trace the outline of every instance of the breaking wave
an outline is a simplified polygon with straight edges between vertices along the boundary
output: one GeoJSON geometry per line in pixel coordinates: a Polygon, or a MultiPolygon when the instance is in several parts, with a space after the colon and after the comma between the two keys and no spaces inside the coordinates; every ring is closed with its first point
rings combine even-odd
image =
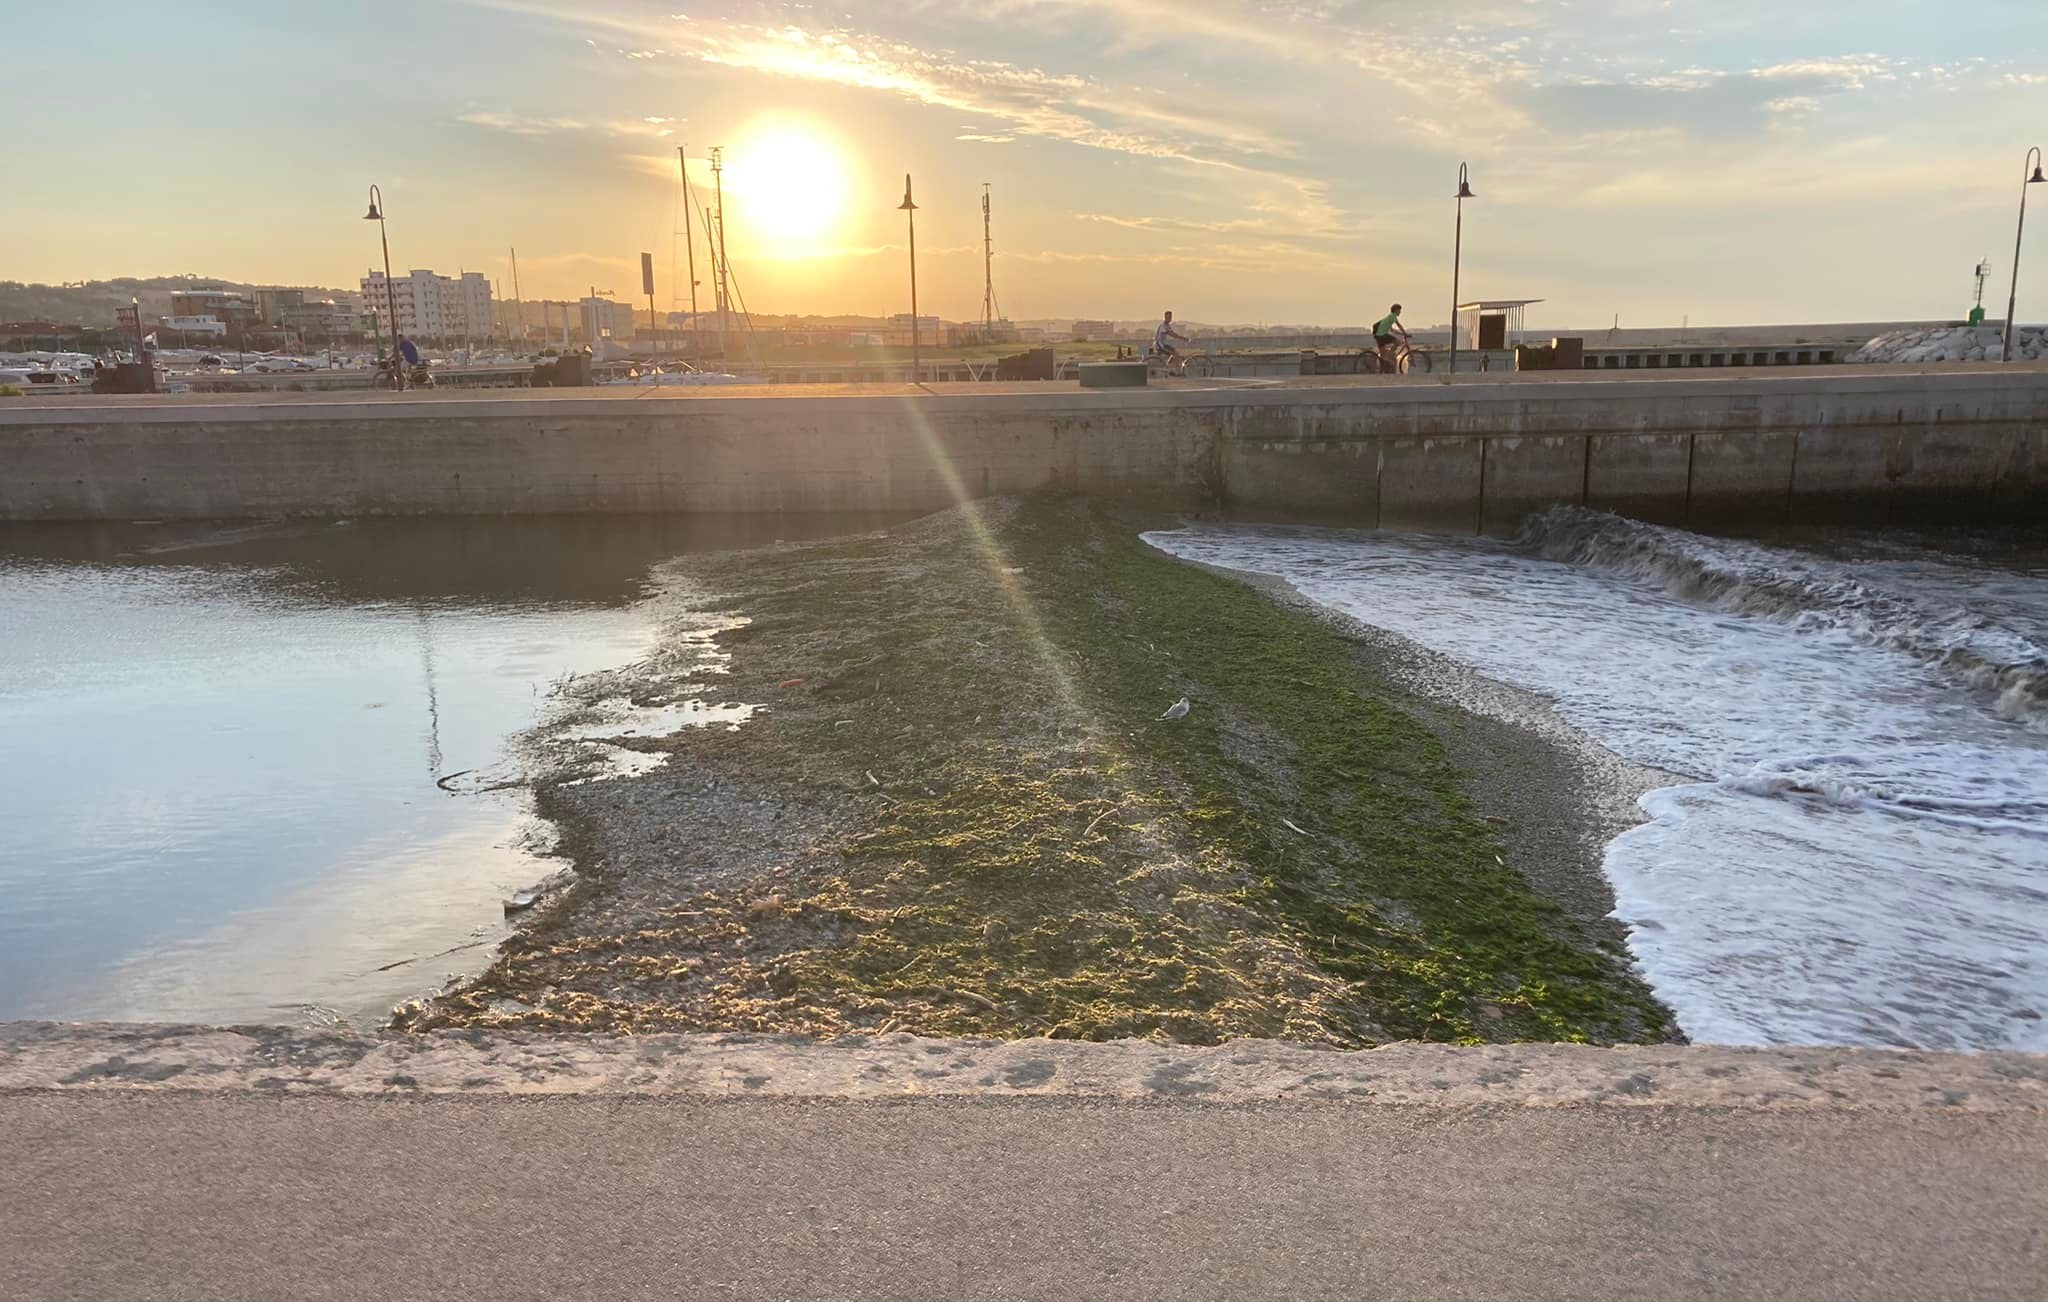
{"type": "Polygon", "coordinates": [[[1906,536],[1827,535],[1807,550],[1706,537],[1581,510],[1557,510],[1533,520],[1517,540],[1201,525],[1148,538],[1171,553],[1224,567],[1278,574],[1319,604],[1404,636],[1547,699],[1563,720],[1616,754],[1679,779],[1641,799],[1646,820],[1609,843],[1604,864],[1635,960],[1696,1041],[1742,1044],[1816,1043],[2048,1051],[2048,728],[2042,647],[2048,644],[2048,555],[2015,534],[1985,537],[1986,554],[1962,554],[1906,536]]]}
{"type": "Polygon", "coordinates": [[[2027,634],[1983,610],[1959,604],[1934,604],[1877,587],[1823,558],[1758,544],[1704,536],[1575,507],[1558,507],[1530,518],[1515,543],[1538,556],[1656,585],[1674,597],[1720,612],[1783,622],[1802,629],[1841,632],[1870,645],[1908,654],[1937,666],[1968,687],[1988,695],[2000,716],[2048,731],[2048,650],[2027,634]]]}

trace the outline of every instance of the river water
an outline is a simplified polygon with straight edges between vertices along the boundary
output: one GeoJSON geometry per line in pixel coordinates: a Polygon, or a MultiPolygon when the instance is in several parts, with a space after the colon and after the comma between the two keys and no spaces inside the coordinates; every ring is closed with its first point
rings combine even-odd
{"type": "Polygon", "coordinates": [[[378,1023],[396,1002],[484,964],[507,929],[502,900],[555,870],[524,790],[475,791],[458,775],[503,764],[508,738],[542,719],[556,682],[637,659],[654,637],[641,603],[650,566],[684,551],[835,534],[884,522],[863,518],[546,517],[509,520],[302,522],[255,527],[0,525],[0,909],[0,1018],[378,1023]]]}
{"type": "Polygon", "coordinates": [[[1621,756],[1674,776],[1642,801],[1646,822],[1611,843],[1604,863],[1641,969],[1694,1040],[1734,1044],[1804,1043],[2048,1051],[2048,535],[1816,535],[1763,541],[1717,538],[1572,509],[1534,519],[1515,541],[1219,525],[1148,535],[1153,544],[1184,558],[1282,577],[1315,602],[1447,654],[1488,676],[1546,697],[1566,722],[1621,756]]]}

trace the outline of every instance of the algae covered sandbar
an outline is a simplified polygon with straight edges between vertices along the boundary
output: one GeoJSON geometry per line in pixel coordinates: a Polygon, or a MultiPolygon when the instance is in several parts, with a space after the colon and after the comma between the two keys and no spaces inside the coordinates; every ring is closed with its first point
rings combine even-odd
{"type": "Polygon", "coordinates": [[[1457,720],[1394,684],[1357,637],[1255,585],[1165,557],[1138,537],[1147,521],[1071,498],[976,503],[877,535],[684,558],[667,568],[668,655],[565,689],[662,705],[682,691],[672,658],[713,644],[724,659],[709,684],[722,699],[765,706],[741,724],[612,741],[665,764],[601,782],[577,781],[573,764],[539,780],[536,795],[578,870],[572,885],[475,981],[400,1015],[401,1025],[1077,1037],[1159,1036],[1199,1044],[1252,1035],[1355,1047],[1397,1040],[1667,1040],[1676,1032],[1629,965],[1617,931],[1582,903],[1597,864],[1521,866],[1546,851],[1484,811],[1488,785],[1542,784],[1557,756],[1476,717],[1457,720]],[[1456,749],[1495,757],[1481,780],[1454,759],[1456,749]],[[1185,719],[1156,718],[1181,696],[1193,703],[1185,719]]]}

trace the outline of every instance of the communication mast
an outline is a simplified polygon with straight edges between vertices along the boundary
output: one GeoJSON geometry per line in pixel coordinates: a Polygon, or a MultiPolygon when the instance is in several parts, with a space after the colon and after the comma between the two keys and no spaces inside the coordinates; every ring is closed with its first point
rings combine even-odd
{"type": "Polygon", "coordinates": [[[711,230],[707,231],[707,239],[711,242],[714,267],[714,285],[716,306],[720,319],[720,353],[724,355],[729,331],[729,268],[726,249],[726,223],[722,202],[722,147],[713,147],[710,152],[711,168],[714,178],[714,213],[711,230]]]}
{"type": "Polygon", "coordinates": [[[981,204],[984,220],[984,252],[985,276],[983,342],[993,341],[994,324],[999,312],[992,277],[992,227],[990,187],[985,181],[981,204]]]}

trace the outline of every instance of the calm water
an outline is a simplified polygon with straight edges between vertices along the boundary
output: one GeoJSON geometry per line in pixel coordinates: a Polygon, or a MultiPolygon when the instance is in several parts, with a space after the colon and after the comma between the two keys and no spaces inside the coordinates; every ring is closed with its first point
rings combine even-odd
{"type": "Polygon", "coordinates": [[[500,761],[507,737],[539,719],[552,685],[566,676],[633,661],[652,637],[638,602],[651,565],[684,551],[844,533],[885,523],[871,518],[555,518],[295,523],[267,527],[0,525],[0,808],[0,1018],[376,1022],[398,1001],[482,965],[505,930],[501,899],[552,871],[522,791],[449,794],[435,780],[500,761]]]}
{"type": "Polygon", "coordinates": [[[2042,535],[1829,536],[1762,542],[1715,538],[1573,510],[1540,517],[1514,542],[1336,531],[1208,526],[1150,537],[1179,556],[1286,577],[1311,599],[1406,636],[1551,700],[1567,721],[1617,753],[1685,779],[1644,799],[1645,822],[1610,845],[1605,863],[1637,960],[1693,1038],[1722,1043],[1828,1043],[2048,1051],[2048,552],[2042,535]]]}

